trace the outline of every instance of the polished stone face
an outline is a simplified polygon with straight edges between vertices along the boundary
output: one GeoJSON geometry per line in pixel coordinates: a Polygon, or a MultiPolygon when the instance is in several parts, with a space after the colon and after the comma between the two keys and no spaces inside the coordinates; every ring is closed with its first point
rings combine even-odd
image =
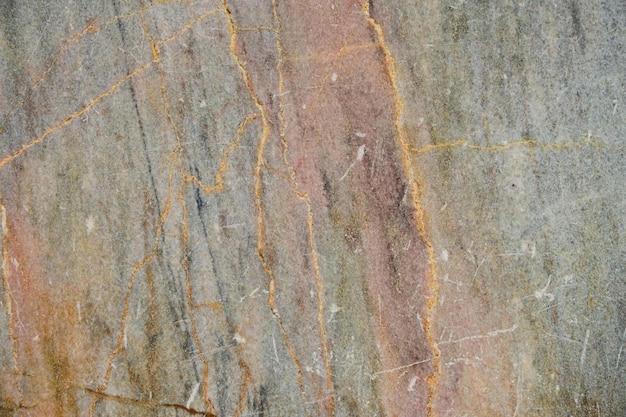
{"type": "Polygon", "coordinates": [[[0,416],[490,416],[617,416],[626,414],[626,69],[626,7],[619,1],[526,2],[307,0],[160,0],[44,1],[0,2],[0,396],[0,416]]]}

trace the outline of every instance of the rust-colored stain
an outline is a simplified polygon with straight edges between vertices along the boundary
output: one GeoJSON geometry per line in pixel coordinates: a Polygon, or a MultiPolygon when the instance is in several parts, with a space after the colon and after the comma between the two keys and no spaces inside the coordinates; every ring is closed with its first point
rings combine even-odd
{"type": "Polygon", "coordinates": [[[2,218],[3,243],[2,277],[6,296],[13,353],[13,378],[6,384],[4,403],[9,410],[26,410],[33,415],[56,415],[77,414],[79,407],[78,401],[85,383],[83,379],[90,371],[90,361],[89,352],[80,346],[88,342],[88,336],[79,324],[80,313],[75,302],[79,295],[70,287],[57,288],[47,279],[38,254],[47,251],[37,239],[38,235],[22,211],[13,207],[0,206],[2,218]]]}
{"type": "MultiPolygon", "coordinates": [[[[413,180],[404,163],[403,134],[397,120],[401,111],[398,105],[391,57],[383,39],[381,29],[370,16],[367,3],[346,2],[333,13],[305,13],[315,5],[301,2],[303,9],[290,17],[289,47],[285,47],[286,57],[285,72],[290,75],[287,88],[292,92],[283,99],[284,107],[288,109],[286,135],[291,159],[300,163],[296,179],[312,198],[317,216],[323,225],[325,216],[335,205],[346,209],[361,206],[356,215],[363,254],[374,322],[379,341],[382,369],[380,373],[381,398],[387,415],[423,415],[429,396],[426,383],[436,361],[429,343],[428,324],[424,327],[421,319],[430,316],[423,296],[428,290],[429,256],[428,247],[416,224],[413,180]],[[406,370],[417,379],[412,392],[405,392],[410,378],[404,379],[389,371],[411,365],[406,370]],[[303,51],[313,59],[304,59],[302,44],[311,46],[303,51]],[[309,92],[301,86],[315,87],[309,92]]],[[[353,217],[349,223],[338,218],[333,226],[354,227],[353,217]]]]}
{"type": "MultiPolygon", "coordinates": [[[[117,329],[108,329],[104,336],[112,350],[94,352],[89,340],[94,336],[83,322],[80,304],[85,296],[85,285],[55,285],[41,255],[52,251],[16,198],[3,202],[3,282],[7,300],[14,369],[4,376],[4,407],[10,410],[28,410],[28,415],[97,415],[105,405],[137,407],[148,413],[169,408],[201,415],[218,415],[225,402],[215,374],[214,354],[206,349],[204,340],[211,337],[198,317],[203,313],[226,324],[238,346],[231,350],[239,367],[228,409],[236,416],[244,415],[254,401],[249,398],[252,388],[263,384],[261,348],[246,346],[244,323],[234,324],[223,301],[200,301],[193,287],[204,277],[192,276],[193,250],[190,243],[191,204],[186,194],[191,188],[204,198],[218,196],[232,186],[226,180],[233,156],[243,150],[242,139],[254,129],[260,134],[248,149],[252,178],[249,189],[254,205],[256,258],[247,261],[260,263],[266,308],[279,331],[286,354],[301,402],[296,408],[310,416],[337,415],[341,401],[357,403],[358,399],[341,399],[337,392],[349,392],[335,383],[340,366],[334,350],[351,334],[331,322],[347,306],[336,306],[338,274],[362,288],[367,317],[348,319],[367,323],[374,338],[368,341],[376,359],[368,364],[372,372],[365,376],[376,391],[377,408],[385,415],[433,415],[440,369],[438,349],[432,324],[438,293],[434,256],[419,199],[420,183],[409,157],[414,153],[402,125],[403,105],[397,84],[394,58],[385,41],[383,28],[372,16],[370,3],[351,0],[320,9],[318,1],[271,2],[272,26],[240,27],[236,2],[222,1],[158,39],[148,21],[149,5],[98,25],[96,18],[64,43],[51,62],[53,67],[68,50],[106,27],[133,20],[141,29],[152,56],[129,69],[106,89],[0,159],[0,169],[7,169],[127,87],[157,114],[174,143],[158,170],[167,191],[157,214],[147,196],[143,227],[153,229],[140,260],[132,265],[117,303],[117,329]],[[253,110],[238,122],[235,135],[216,159],[217,171],[210,181],[189,170],[185,160],[185,128],[181,125],[171,87],[175,82],[162,64],[171,48],[209,18],[220,25],[246,101],[253,110]],[[155,265],[162,260],[165,243],[174,241],[180,249],[175,268],[183,278],[181,298],[200,381],[186,402],[151,398],[168,390],[158,379],[159,348],[155,342],[145,354],[146,369],[129,369],[129,380],[152,389],[143,396],[123,395],[113,386],[118,364],[128,360],[127,347],[133,298],[144,285],[149,303],[145,327],[147,339],[155,341],[168,317],[161,311],[155,265]],[[345,258],[357,262],[361,270],[333,272],[325,261],[338,247],[346,251],[345,258]]],[[[217,222],[227,238],[233,239],[225,214],[218,214],[217,222]]],[[[50,73],[49,67],[35,83],[33,89],[43,86],[50,73]]],[[[275,347],[264,355],[279,355],[275,347]]]]}

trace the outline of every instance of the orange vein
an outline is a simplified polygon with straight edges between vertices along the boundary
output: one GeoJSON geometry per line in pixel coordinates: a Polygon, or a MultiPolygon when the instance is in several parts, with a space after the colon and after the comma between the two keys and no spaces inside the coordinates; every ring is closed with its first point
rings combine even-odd
{"type": "MultiPolygon", "coordinates": [[[[230,33],[230,47],[233,57],[241,72],[245,84],[261,116],[262,122],[262,134],[257,151],[257,161],[254,172],[255,182],[254,181],[255,198],[257,203],[258,213],[258,222],[257,255],[261,263],[264,270],[269,278],[269,292],[268,301],[271,313],[277,322],[281,330],[288,351],[297,372],[297,379],[303,404],[307,403],[305,394],[301,367],[295,353],[294,349],[275,304],[276,280],[273,271],[265,257],[265,252],[264,247],[266,242],[264,216],[264,211],[262,201],[262,173],[264,153],[269,137],[270,131],[270,127],[265,108],[258,97],[254,92],[249,74],[242,63],[237,51],[237,31],[229,8],[226,1],[227,0],[223,0],[223,7],[230,33]]],[[[311,415],[307,410],[307,416],[311,415]]]]}
{"type": "MultiPolygon", "coordinates": [[[[153,60],[144,64],[125,76],[119,79],[107,90],[97,96],[79,110],[69,115],[62,121],[48,128],[38,137],[32,140],[13,152],[4,157],[0,161],[0,170],[9,163],[32,147],[42,142],[51,134],[65,127],[75,119],[81,116],[87,112],[96,104],[115,91],[126,81],[134,77],[146,69],[154,63],[159,61],[160,57],[159,47],[164,44],[176,38],[181,36],[187,31],[196,23],[204,19],[220,9],[216,8],[202,15],[195,18],[177,32],[163,39],[156,41],[146,33],[145,22],[141,22],[144,32],[149,38],[151,42],[153,54],[153,60]]],[[[132,12],[130,15],[138,13],[143,13],[144,7],[137,12],[132,12]]],[[[120,16],[110,20],[112,22],[126,16],[120,16]]]]}
{"type": "MultiPolygon", "coordinates": [[[[174,133],[176,139],[177,145],[176,149],[172,152],[173,160],[172,165],[178,165],[182,178],[179,184],[178,199],[182,209],[182,237],[183,255],[181,261],[181,265],[185,273],[186,292],[192,336],[200,359],[203,365],[202,398],[206,408],[210,413],[215,414],[216,410],[209,396],[209,362],[206,358],[204,353],[198,332],[193,310],[193,297],[191,281],[191,276],[188,265],[188,224],[187,219],[188,213],[186,204],[183,193],[186,182],[180,159],[181,139],[176,125],[170,111],[168,103],[169,99],[167,93],[167,80],[163,70],[159,67],[160,82],[160,86],[163,103],[163,111],[174,133]]],[[[143,13],[142,14],[142,26],[145,34],[150,40],[155,61],[160,58],[160,53],[159,46],[164,42],[157,42],[148,30],[143,13]]],[[[187,29],[177,32],[180,36],[198,20],[194,20],[185,26],[187,29]]],[[[174,35],[167,39],[174,39],[174,35]]],[[[170,182],[172,175],[170,172],[170,182]]]]}
{"type": "Polygon", "coordinates": [[[416,148],[412,146],[409,147],[409,151],[414,154],[422,154],[441,149],[455,148],[459,147],[478,151],[491,152],[502,151],[524,146],[531,148],[535,147],[539,149],[566,150],[564,149],[580,148],[584,146],[594,146],[600,148],[604,148],[617,150],[624,149],[624,146],[613,145],[588,137],[579,141],[575,141],[564,143],[542,143],[535,139],[518,140],[498,145],[479,145],[471,144],[468,140],[460,139],[454,142],[448,142],[426,145],[420,148],[416,148]]]}
{"type": "MultiPolygon", "coordinates": [[[[83,38],[88,34],[98,32],[114,24],[120,20],[134,16],[141,13],[145,10],[154,6],[151,4],[142,6],[138,9],[125,14],[116,16],[99,26],[95,24],[96,19],[94,18],[90,19],[82,30],[63,43],[44,72],[39,77],[27,95],[17,106],[21,108],[31,93],[40,86],[69,47],[83,38]]],[[[13,116],[15,113],[15,109],[6,115],[3,125],[0,126],[0,134],[4,131],[8,122],[13,116]]]]}
{"type": "Polygon", "coordinates": [[[190,21],[182,28],[178,31],[156,42],[159,46],[173,39],[182,36],[186,32],[194,25],[219,11],[223,7],[219,6],[205,13],[194,18],[190,21]]]}
{"type": "MultiPolygon", "coordinates": [[[[89,21],[86,27],[82,30],[63,43],[44,72],[40,76],[33,85],[30,90],[21,101],[20,103],[15,106],[21,108],[32,93],[32,92],[38,88],[52,70],[65,51],[68,49],[71,44],[76,42],[90,32],[95,33],[101,29],[91,21],[89,21]]],[[[6,126],[15,113],[14,109],[5,116],[4,124],[0,126],[0,133],[6,129],[6,126]]]]}
{"type": "Polygon", "coordinates": [[[262,116],[258,113],[254,113],[254,114],[247,116],[237,129],[236,134],[236,139],[224,150],[219,168],[215,178],[215,183],[212,185],[204,185],[196,176],[186,173],[185,174],[185,181],[193,183],[197,186],[204,192],[208,194],[218,191],[222,191],[224,187],[224,177],[227,169],[228,155],[239,146],[242,137],[249,123],[262,116]]]}
{"type": "Polygon", "coordinates": [[[283,60],[290,62],[317,61],[333,61],[341,57],[350,53],[354,53],[371,48],[380,46],[376,43],[364,43],[366,44],[345,45],[340,48],[335,52],[326,54],[315,54],[307,56],[297,57],[287,57],[283,60]]]}
{"type": "Polygon", "coordinates": [[[394,58],[384,39],[384,33],[379,23],[371,16],[368,2],[362,2],[361,7],[363,14],[375,33],[380,47],[384,55],[385,68],[390,81],[394,98],[396,137],[399,143],[402,154],[402,161],[405,174],[411,185],[411,195],[415,211],[414,215],[418,231],[427,247],[429,266],[427,277],[428,288],[430,292],[427,303],[426,314],[424,321],[424,329],[433,357],[433,373],[428,377],[429,395],[427,403],[427,417],[435,417],[434,402],[436,397],[440,372],[440,353],[433,332],[432,324],[434,312],[437,303],[439,287],[433,246],[427,235],[423,209],[418,198],[420,194],[419,184],[410,160],[410,150],[411,146],[402,125],[402,116],[404,109],[404,104],[401,99],[396,79],[397,75],[394,58]]]}
{"type": "Polygon", "coordinates": [[[101,29],[96,25],[95,25],[93,20],[90,20],[84,29],[76,34],[68,40],[63,43],[59,50],[55,55],[48,67],[42,74],[32,87],[35,89],[42,83],[46,77],[52,70],[58,61],[66,50],[71,44],[76,42],[89,33],[96,33],[101,29]]]}
{"type": "Polygon", "coordinates": [[[281,35],[281,25],[276,4],[276,0],[272,0],[272,5],[276,28],[276,41],[278,58],[277,67],[278,81],[279,89],[278,93],[279,99],[279,119],[281,124],[280,135],[281,142],[283,146],[283,159],[289,173],[291,182],[295,195],[307,205],[307,212],[308,242],[312,257],[316,284],[318,309],[317,316],[326,376],[326,388],[329,392],[328,401],[328,407],[333,416],[335,414],[334,395],[334,387],[332,379],[332,371],[328,346],[328,341],[324,318],[324,303],[323,296],[324,290],[318,255],[315,242],[313,212],[309,195],[299,190],[299,186],[297,180],[295,170],[287,158],[288,144],[286,138],[286,128],[287,126],[284,114],[283,92],[284,88],[284,81],[282,69],[283,55],[284,57],[281,35]]]}
{"type": "MultiPolygon", "coordinates": [[[[244,370],[243,380],[240,392],[239,400],[237,408],[234,412],[233,417],[239,417],[244,408],[246,403],[247,393],[247,388],[249,383],[251,379],[251,373],[249,367],[246,362],[242,359],[239,360],[240,365],[244,370]]],[[[239,355],[241,359],[242,354],[240,346],[240,350],[239,355]]]]}
{"type": "Polygon", "coordinates": [[[79,110],[71,114],[59,123],[48,128],[38,137],[32,140],[0,160],[0,170],[9,163],[32,147],[42,142],[51,134],[63,128],[77,118],[84,114],[100,101],[114,92],[126,81],[134,77],[149,67],[154,61],[149,62],[144,64],[125,76],[119,79],[108,89],[97,96],[79,110]]]}
{"type": "Polygon", "coordinates": [[[198,355],[204,367],[203,374],[203,382],[202,389],[204,402],[211,413],[215,414],[216,410],[209,398],[208,392],[209,376],[209,363],[204,354],[198,333],[193,312],[193,297],[190,271],[188,265],[188,223],[187,219],[188,215],[187,206],[183,194],[185,182],[181,180],[178,197],[182,207],[183,223],[183,245],[182,266],[185,272],[187,296],[192,333],[195,345],[198,351],[198,355]]]}
{"type": "Polygon", "coordinates": [[[147,24],[145,17],[144,11],[142,9],[140,13],[141,18],[141,22],[142,30],[144,35],[150,42],[152,52],[153,56],[153,62],[158,62],[160,58],[160,52],[156,41],[148,29],[147,24]]]}
{"type": "MultiPolygon", "coordinates": [[[[174,161],[170,166],[168,185],[168,196],[165,203],[163,212],[161,214],[155,234],[153,246],[148,254],[143,259],[143,260],[134,266],[129,279],[126,292],[120,327],[120,332],[117,339],[116,348],[110,356],[104,378],[104,382],[98,389],[99,392],[103,392],[107,389],[111,376],[113,367],[113,363],[116,357],[123,351],[126,337],[126,324],[129,313],[130,299],[137,274],[154,258],[158,249],[158,242],[162,233],[164,224],[169,213],[172,199],[172,180],[174,169],[174,161]]],[[[89,416],[93,416],[98,401],[97,397],[92,403],[90,409],[89,416]]]]}

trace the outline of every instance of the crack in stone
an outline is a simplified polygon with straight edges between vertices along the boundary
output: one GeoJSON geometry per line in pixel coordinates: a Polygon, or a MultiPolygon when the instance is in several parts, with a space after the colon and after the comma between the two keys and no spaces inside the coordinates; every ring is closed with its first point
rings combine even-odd
{"type": "Polygon", "coordinates": [[[210,417],[217,417],[217,414],[211,412],[201,411],[182,404],[160,402],[153,400],[146,400],[123,396],[105,393],[100,391],[89,388],[83,388],[84,391],[100,399],[104,399],[144,407],[149,409],[168,408],[172,408],[185,411],[190,415],[200,415],[210,417]]]}

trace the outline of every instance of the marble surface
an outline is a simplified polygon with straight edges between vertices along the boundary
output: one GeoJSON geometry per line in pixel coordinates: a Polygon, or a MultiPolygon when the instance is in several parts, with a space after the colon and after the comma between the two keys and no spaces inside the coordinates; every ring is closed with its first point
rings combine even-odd
{"type": "Polygon", "coordinates": [[[0,1],[0,220],[2,288],[0,302],[0,416],[515,416],[614,416],[626,414],[626,102],[626,6],[620,1],[559,2],[377,1],[164,0],[42,1],[0,1]]]}

